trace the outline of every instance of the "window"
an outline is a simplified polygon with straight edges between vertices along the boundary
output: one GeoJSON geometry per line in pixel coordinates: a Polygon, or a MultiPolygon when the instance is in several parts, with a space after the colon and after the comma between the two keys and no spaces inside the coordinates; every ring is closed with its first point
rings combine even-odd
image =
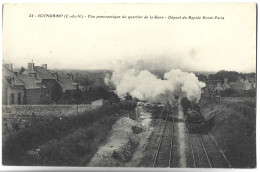
{"type": "Polygon", "coordinates": [[[10,104],[14,104],[14,93],[11,93],[10,98],[11,98],[10,102],[11,100],[10,104]]]}
{"type": "Polygon", "coordinates": [[[22,103],[21,98],[21,93],[18,93],[18,104],[20,105],[22,103]]]}

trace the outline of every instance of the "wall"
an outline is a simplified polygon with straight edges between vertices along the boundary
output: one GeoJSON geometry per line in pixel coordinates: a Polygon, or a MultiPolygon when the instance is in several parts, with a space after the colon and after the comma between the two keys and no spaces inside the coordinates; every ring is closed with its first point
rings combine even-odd
{"type": "MultiPolygon", "coordinates": [[[[34,112],[36,116],[40,115],[45,116],[49,116],[53,115],[59,117],[74,115],[76,114],[77,106],[77,105],[3,105],[2,108],[3,131],[3,135],[13,130],[13,124],[17,123],[20,128],[24,128],[26,124],[32,117],[32,113],[34,112]]],[[[78,110],[79,113],[90,110],[95,109],[88,104],[83,104],[85,105],[78,105],[78,110]]]]}
{"type": "Polygon", "coordinates": [[[47,87],[46,88],[47,96],[52,96],[51,94],[53,89],[57,89],[56,91],[61,93],[62,95],[62,89],[61,87],[56,80],[52,79],[43,79],[42,82],[43,85],[47,87]]]}
{"type": "Polygon", "coordinates": [[[25,104],[38,104],[41,97],[42,96],[44,95],[44,91],[40,88],[38,89],[29,89],[25,90],[25,104]]]}
{"type": "MultiPolygon", "coordinates": [[[[2,110],[3,110],[3,114],[7,114],[12,115],[16,114],[23,115],[31,115],[33,111],[36,115],[49,115],[62,116],[66,116],[71,115],[76,113],[76,111],[77,105],[3,105],[2,110]]],[[[91,108],[92,107],[88,104],[83,104],[85,105],[78,105],[79,112],[82,112],[86,110],[90,110],[91,108]]]]}

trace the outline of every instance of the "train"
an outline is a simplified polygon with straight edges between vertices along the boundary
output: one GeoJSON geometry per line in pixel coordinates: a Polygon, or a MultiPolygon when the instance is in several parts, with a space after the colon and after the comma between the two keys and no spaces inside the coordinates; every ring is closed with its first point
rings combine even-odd
{"type": "Polygon", "coordinates": [[[190,102],[185,96],[183,99],[182,97],[181,103],[183,110],[184,115],[184,119],[186,123],[186,126],[189,132],[189,133],[194,134],[200,134],[207,133],[207,127],[206,122],[202,114],[201,114],[199,106],[195,103],[190,102]]]}

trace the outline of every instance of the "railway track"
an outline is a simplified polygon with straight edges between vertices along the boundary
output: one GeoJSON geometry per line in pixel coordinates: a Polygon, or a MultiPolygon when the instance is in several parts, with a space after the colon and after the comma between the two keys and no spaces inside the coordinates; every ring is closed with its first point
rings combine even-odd
{"type": "Polygon", "coordinates": [[[194,163],[194,168],[212,168],[210,160],[208,156],[207,151],[205,148],[203,141],[201,140],[201,136],[198,134],[191,134],[190,137],[190,142],[192,151],[192,155],[194,163]]]}
{"type": "Polygon", "coordinates": [[[172,152],[173,144],[174,120],[174,116],[172,117],[172,121],[169,121],[169,118],[170,112],[167,112],[167,114],[164,126],[158,145],[154,158],[153,163],[153,167],[171,167],[172,152]],[[169,149],[170,147],[170,151],[169,149]]]}
{"type": "Polygon", "coordinates": [[[219,147],[216,141],[212,135],[211,133],[208,135],[194,134],[190,134],[190,143],[192,156],[193,162],[193,167],[196,168],[222,168],[231,167],[231,166],[224,153],[219,147]]]}

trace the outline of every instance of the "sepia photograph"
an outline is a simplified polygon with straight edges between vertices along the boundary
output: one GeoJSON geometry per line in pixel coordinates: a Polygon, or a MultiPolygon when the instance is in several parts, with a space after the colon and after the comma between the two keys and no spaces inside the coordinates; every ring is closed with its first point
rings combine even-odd
{"type": "Polygon", "coordinates": [[[190,3],[126,4],[85,4],[63,3],[57,4],[7,3],[2,5],[2,140],[2,167],[104,167],[151,168],[193,169],[197,168],[238,169],[255,169],[257,165],[256,126],[256,90],[257,86],[256,67],[257,3],[190,3]]]}

